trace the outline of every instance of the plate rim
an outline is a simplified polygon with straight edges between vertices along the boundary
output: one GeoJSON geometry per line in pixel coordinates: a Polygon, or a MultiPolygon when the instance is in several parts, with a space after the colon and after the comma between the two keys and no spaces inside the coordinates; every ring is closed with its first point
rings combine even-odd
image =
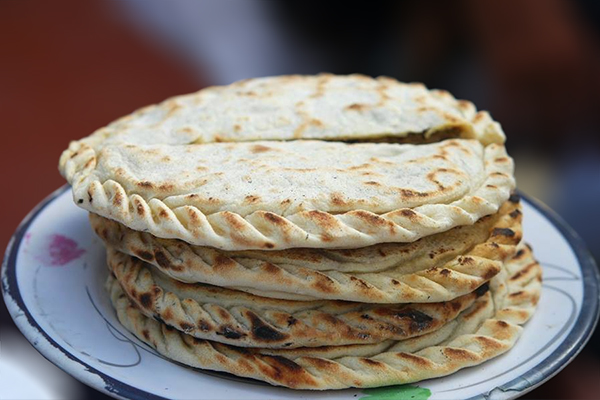
{"type": "MultiPolygon", "coordinates": [[[[138,400],[146,399],[159,400],[166,400],[166,398],[125,383],[100,371],[74,355],[57,343],[35,320],[25,305],[16,279],[16,261],[20,246],[29,227],[40,213],[55,200],[70,188],[67,183],[54,191],[34,207],[18,225],[7,246],[0,271],[2,296],[10,315],[18,329],[42,356],[74,378],[91,387],[115,398],[138,400]],[[104,382],[101,386],[96,376],[104,382]],[[40,345],[40,341],[44,341],[44,346],[40,345]]],[[[573,328],[557,348],[536,366],[510,381],[492,390],[499,390],[504,393],[514,392],[519,396],[533,390],[553,377],[569,364],[581,351],[588,342],[598,323],[600,315],[600,273],[594,259],[581,238],[556,212],[539,200],[517,191],[519,195],[553,224],[563,236],[573,251],[582,271],[583,293],[583,303],[587,306],[582,308],[573,328]]],[[[480,394],[468,400],[487,399],[488,394],[480,394]]],[[[502,398],[513,398],[509,395],[502,398]]]]}
{"type": "MultiPolygon", "coordinates": [[[[578,318],[574,321],[572,329],[565,338],[555,350],[531,369],[503,385],[497,387],[487,394],[482,394],[472,397],[466,400],[489,400],[489,393],[499,389],[502,393],[516,392],[518,397],[533,390],[549,380],[566,367],[583,349],[587,345],[600,319],[600,272],[594,259],[583,240],[579,235],[560,215],[539,199],[526,195],[517,189],[517,194],[529,203],[555,226],[567,241],[571,247],[581,267],[583,288],[583,294],[582,305],[590,302],[590,307],[582,307],[578,318]],[[526,382],[528,386],[523,386],[522,382],[526,382]],[[583,325],[583,329],[577,328],[583,325]]],[[[516,398],[508,396],[504,399],[516,398]]]]}
{"type": "Polygon", "coordinates": [[[1,280],[1,288],[4,301],[14,323],[29,342],[42,356],[59,368],[82,383],[94,389],[118,399],[132,399],[169,400],[166,398],[140,389],[116,379],[100,371],[74,355],[60,345],[45,331],[41,327],[33,317],[25,305],[20,292],[16,276],[16,261],[20,246],[28,228],[42,211],[57,198],[69,189],[71,185],[65,184],[54,191],[34,207],[21,222],[9,241],[4,256],[0,272],[1,280]],[[50,350],[41,350],[40,340],[44,340],[46,345],[51,346],[50,350]],[[98,384],[96,376],[102,379],[103,385],[98,384]],[[83,374],[79,370],[80,366],[84,368],[83,374]]]}

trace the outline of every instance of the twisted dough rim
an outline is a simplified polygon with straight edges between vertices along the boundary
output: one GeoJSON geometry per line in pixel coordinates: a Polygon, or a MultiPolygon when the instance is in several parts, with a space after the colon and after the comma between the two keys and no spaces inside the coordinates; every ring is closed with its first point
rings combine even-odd
{"type": "Polygon", "coordinates": [[[247,253],[241,258],[231,256],[226,252],[193,246],[181,241],[172,246],[148,234],[126,229],[113,231],[110,225],[121,226],[110,221],[108,227],[97,217],[91,218],[93,228],[106,244],[120,251],[144,260],[176,280],[192,283],[200,282],[239,290],[265,297],[284,298],[292,300],[311,300],[318,299],[343,300],[370,303],[440,302],[450,300],[473,291],[499,272],[501,263],[515,252],[515,246],[520,242],[522,235],[522,212],[516,196],[502,206],[500,217],[490,226],[488,240],[475,245],[464,253],[446,261],[442,260],[432,268],[408,273],[403,272],[404,265],[396,266],[387,270],[374,273],[345,273],[334,271],[318,271],[307,267],[251,259],[247,253]]]}
{"type": "Polygon", "coordinates": [[[369,387],[408,383],[448,375],[460,369],[478,364],[506,352],[514,345],[522,330],[521,326],[530,318],[538,302],[541,291],[541,266],[534,260],[530,248],[522,247],[506,265],[507,283],[504,288],[492,286],[492,290],[500,292],[494,295],[495,315],[482,323],[474,332],[461,334],[437,346],[427,347],[414,352],[385,352],[371,357],[357,357],[349,356],[330,359],[324,357],[287,355],[283,356],[276,353],[261,354],[260,349],[250,350],[193,338],[144,316],[133,306],[122,292],[115,290],[110,294],[120,322],[141,340],[154,348],[166,357],[190,366],[227,372],[297,389],[339,389],[351,387],[369,387]]]}
{"type": "Polygon", "coordinates": [[[71,144],[61,157],[62,170],[73,189],[73,198],[76,204],[89,211],[117,221],[135,230],[146,231],[157,237],[181,239],[191,244],[209,246],[225,250],[270,250],[300,247],[329,248],[356,248],[384,242],[412,242],[422,237],[447,230],[460,225],[470,225],[482,217],[496,212],[501,204],[507,200],[515,185],[513,175],[513,161],[507,154],[503,145],[491,144],[484,148],[484,161],[486,177],[480,187],[471,194],[448,204],[427,204],[411,208],[403,208],[380,215],[364,210],[354,210],[338,214],[315,210],[303,211],[285,216],[265,211],[257,211],[245,216],[229,211],[222,211],[204,215],[197,207],[188,205],[173,207],[158,198],[147,199],[135,193],[128,193],[122,185],[114,180],[100,181],[90,175],[97,163],[96,151],[82,140],[71,144]]]}
{"type": "Polygon", "coordinates": [[[107,252],[107,264],[115,279],[113,285],[119,285],[133,303],[146,315],[195,337],[245,347],[290,348],[375,343],[390,339],[401,340],[431,332],[451,321],[474,302],[476,298],[484,294],[487,289],[481,288],[448,302],[438,303],[390,304],[385,305],[334,301],[300,301],[273,299],[213,286],[180,283],[152,270],[141,261],[109,248],[107,252]],[[186,297],[186,292],[194,297],[186,297]]]}

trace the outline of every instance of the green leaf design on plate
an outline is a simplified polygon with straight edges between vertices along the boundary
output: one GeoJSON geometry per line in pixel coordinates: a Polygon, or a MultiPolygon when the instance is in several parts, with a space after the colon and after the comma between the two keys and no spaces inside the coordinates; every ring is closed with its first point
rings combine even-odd
{"type": "Polygon", "coordinates": [[[427,400],[431,396],[431,392],[429,389],[416,386],[402,385],[397,386],[392,386],[368,389],[363,390],[363,393],[368,395],[360,398],[362,400],[427,400]]]}

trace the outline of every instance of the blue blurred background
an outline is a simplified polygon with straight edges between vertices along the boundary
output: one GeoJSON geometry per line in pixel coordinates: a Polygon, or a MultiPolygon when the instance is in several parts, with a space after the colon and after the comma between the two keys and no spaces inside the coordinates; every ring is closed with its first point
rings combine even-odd
{"type": "MultiPolygon", "coordinates": [[[[335,1],[204,0],[55,1],[33,0],[4,0],[0,2],[0,117],[3,141],[0,166],[5,184],[0,203],[3,223],[0,232],[0,244],[5,246],[18,223],[38,201],[64,182],[55,169],[60,153],[70,140],[88,135],[95,129],[139,107],[213,84],[226,84],[242,78],[295,73],[361,73],[374,76],[387,75],[403,81],[423,81],[428,87],[447,89],[457,97],[471,100],[481,109],[489,110],[507,132],[509,153],[516,159],[518,188],[550,205],[582,235],[597,260],[600,256],[600,10],[600,2],[594,0],[374,1],[356,3],[335,1]]],[[[0,304],[0,362],[30,373],[52,399],[105,398],[100,394],[81,385],[39,356],[17,332],[4,306],[0,304]]],[[[600,399],[600,376],[599,341],[597,335],[579,357],[559,375],[525,398],[570,399],[600,399]]]]}

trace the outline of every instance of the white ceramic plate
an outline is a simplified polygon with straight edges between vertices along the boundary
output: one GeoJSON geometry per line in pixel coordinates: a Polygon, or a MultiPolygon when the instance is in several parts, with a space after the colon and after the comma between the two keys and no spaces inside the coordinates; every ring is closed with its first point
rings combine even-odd
{"type": "Polygon", "coordinates": [[[559,371],[579,353],[593,331],[599,314],[598,270],[580,240],[559,218],[546,208],[529,200],[523,200],[525,238],[531,245],[544,270],[544,284],[538,311],[526,325],[523,335],[511,351],[482,365],[462,370],[450,376],[421,382],[417,384],[373,389],[312,392],[273,387],[253,380],[237,378],[231,375],[192,369],[164,359],[120,326],[103,287],[107,272],[103,245],[92,232],[87,219],[87,213],[74,205],[68,187],[63,187],[48,197],[29,214],[18,228],[8,247],[2,268],[2,286],[5,302],[17,326],[43,356],[82,382],[117,398],[144,399],[176,398],[181,399],[364,399],[369,400],[384,399],[513,399],[540,385],[559,371]]]}

